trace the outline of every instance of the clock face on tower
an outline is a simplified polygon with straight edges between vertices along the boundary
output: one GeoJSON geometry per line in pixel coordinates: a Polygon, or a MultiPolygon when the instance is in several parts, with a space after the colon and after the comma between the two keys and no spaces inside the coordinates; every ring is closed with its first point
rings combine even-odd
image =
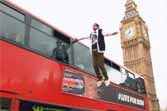
{"type": "Polygon", "coordinates": [[[125,28],[124,35],[125,33],[125,37],[129,39],[133,37],[135,33],[134,27],[130,26],[132,27],[129,27],[125,28]]]}

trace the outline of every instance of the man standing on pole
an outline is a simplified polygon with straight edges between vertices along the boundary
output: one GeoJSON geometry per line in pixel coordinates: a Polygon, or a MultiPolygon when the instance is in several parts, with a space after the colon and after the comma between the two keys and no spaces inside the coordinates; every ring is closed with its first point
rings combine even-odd
{"type": "Polygon", "coordinates": [[[93,25],[93,31],[90,35],[90,37],[85,37],[80,39],[76,39],[75,42],[81,40],[85,39],[89,39],[91,40],[92,56],[94,69],[96,73],[98,79],[97,83],[97,87],[100,87],[102,84],[104,82],[106,86],[109,86],[110,83],[109,78],[107,74],[107,72],[104,65],[104,59],[105,43],[104,36],[110,36],[118,34],[116,33],[118,32],[111,33],[113,34],[108,34],[104,35],[102,32],[102,29],[99,28],[99,24],[95,23],[93,25]]]}

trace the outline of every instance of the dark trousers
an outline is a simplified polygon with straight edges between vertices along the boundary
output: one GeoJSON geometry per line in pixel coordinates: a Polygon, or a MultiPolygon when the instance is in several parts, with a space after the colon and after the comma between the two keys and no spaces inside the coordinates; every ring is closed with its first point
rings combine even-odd
{"type": "Polygon", "coordinates": [[[96,73],[98,80],[102,80],[104,76],[105,81],[106,80],[108,80],[108,77],[107,72],[104,65],[104,57],[103,53],[99,53],[96,51],[92,51],[93,63],[94,69],[96,73]]]}

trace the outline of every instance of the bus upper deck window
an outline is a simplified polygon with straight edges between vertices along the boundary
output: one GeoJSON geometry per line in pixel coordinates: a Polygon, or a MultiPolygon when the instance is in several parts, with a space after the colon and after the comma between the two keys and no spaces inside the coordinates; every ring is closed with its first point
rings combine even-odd
{"type": "Polygon", "coordinates": [[[14,41],[23,45],[24,43],[24,38],[22,34],[23,33],[12,33],[7,37],[11,40],[14,41]]]}
{"type": "Polygon", "coordinates": [[[144,80],[140,77],[138,77],[137,79],[136,77],[137,86],[137,90],[140,94],[141,93],[145,94],[146,93],[145,88],[144,80]]]}
{"type": "Polygon", "coordinates": [[[47,33],[47,34],[52,36],[53,34],[53,29],[41,22],[35,19],[32,19],[31,25],[41,31],[47,33]]]}
{"type": "Polygon", "coordinates": [[[74,56],[75,60],[74,58],[74,63],[73,65],[78,68],[93,75],[95,74],[94,71],[92,60],[92,55],[91,57],[90,49],[82,44],[81,43],[77,43],[73,45],[74,52],[74,56]]]}
{"type": "Polygon", "coordinates": [[[24,23],[9,15],[5,13],[1,13],[0,11],[0,36],[3,38],[16,42],[23,45],[24,44],[25,32],[25,25],[24,23]]]}
{"type": "Polygon", "coordinates": [[[69,63],[69,59],[68,52],[67,53],[68,48],[67,44],[63,43],[61,40],[57,40],[57,44],[56,42],[57,46],[57,47],[54,48],[52,54],[51,58],[55,59],[67,64],[69,63]]]}
{"type": "Polygon", "coordinates": [[[24,14],[21,13],[13,8],[10,7],[2,3],[0,3],[0,11],[4,12],[22,21],[24,21],[25,16],[24,18],[24,14]]]}

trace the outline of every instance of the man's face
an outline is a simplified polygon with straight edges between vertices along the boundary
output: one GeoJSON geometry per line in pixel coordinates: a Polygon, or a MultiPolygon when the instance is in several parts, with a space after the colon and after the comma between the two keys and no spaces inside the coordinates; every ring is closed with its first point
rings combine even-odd
{"type": "Polygon", "coordinates": [[[93,29],[95,32],[98,28],[99,27],[95,24],[93,24],[93,29]]]}
{"type": "Polygon", "coordinates": [[[58,47],[62,46],[62,42],[61,41],[57,41],[57,45],[58,47]]]}

